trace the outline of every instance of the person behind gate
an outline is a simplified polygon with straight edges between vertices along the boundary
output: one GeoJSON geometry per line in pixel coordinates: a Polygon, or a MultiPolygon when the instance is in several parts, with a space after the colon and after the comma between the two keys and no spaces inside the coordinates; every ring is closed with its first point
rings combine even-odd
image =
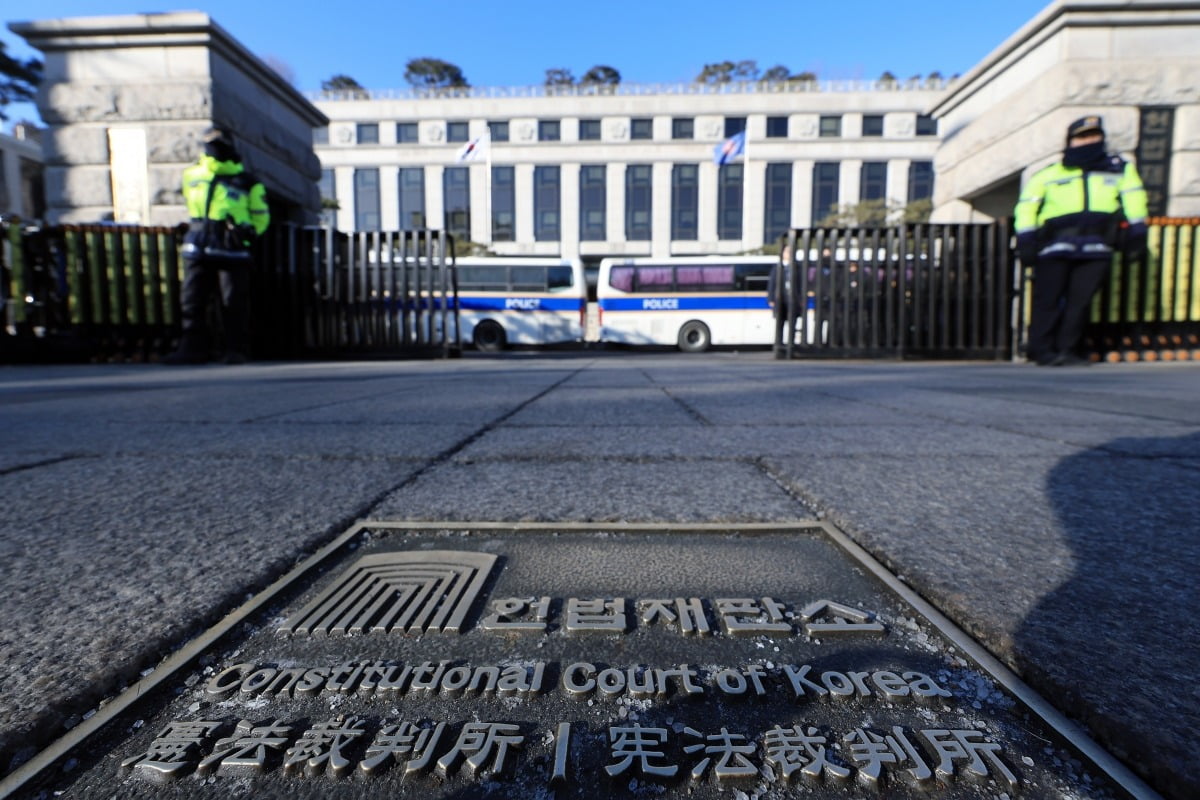
{"type": "Polygon", "coordinates": [[[1015,212],[1018,251],[1022,264],[1033,267],[1032,311],[1027,356],[1041,366],[1057,366],[1088,362],[1075,351],[1088,316],[1091,299],[1101,284],[1118,246],[1128,254],[1143,251],[1146,242],[1147,196],[1134,165],[1106,152],[1102,118],[1093,114],[1077,120],[1069,125],[1062,160],[1035,173],[1023,187],[1015,212]]]}
{"type": "Polygon", "coordinates": [[[270,220],[265,188],[243,167],[231,133],[221,128],[211,128],[203,135],[204,153],[182,173],[182,191],[190,219],[182,248],[185,270],[182,292],[182,340],[177,350],[163,360],[169,364],[194,364],[207,362],[210,348],[206,319],[207,305],[219,282],[225,343],[224,363],[239,364],[246,360],[249,320],[249,284],[253,242],[266,231],[270,220]]]}

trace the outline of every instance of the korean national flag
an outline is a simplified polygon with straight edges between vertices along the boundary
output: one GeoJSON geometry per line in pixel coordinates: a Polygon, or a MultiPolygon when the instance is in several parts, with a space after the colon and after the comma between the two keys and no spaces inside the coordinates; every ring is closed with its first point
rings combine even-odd
{"type": "Polygon", "coordinates": [[[718,145],[714,149],[714,162],[718,165],[724,165],[731,162],[744,153],[745,147],[745,132],[742,131],[730,137],[718,145]]]}
{"type": "Polygon", "coordinates": [[[485,158],[487,149],[489,144],[489,139],[486,135],[467,142],[456,154],[456,160],[459,162],[469,162],[479,160],[485,158]]]}

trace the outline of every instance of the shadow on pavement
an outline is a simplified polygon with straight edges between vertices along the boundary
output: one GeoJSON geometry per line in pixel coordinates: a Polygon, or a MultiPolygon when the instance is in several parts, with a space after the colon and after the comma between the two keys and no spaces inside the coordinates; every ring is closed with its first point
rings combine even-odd
{"type": "Polygon", "coordinates": [[[1016,658],[1023,676],[1058,708],[1083,723],[1103,745],[1163,795],[1178,799],[1200,797],[1200,773],[1196,772],[1195,743],[1200,740],[1200,629],[1200,515],[1200,432],[1177,438],[1120,438],[1060,461],[1047,476],[1047,492],[1075,560],[1073,577],[1044,598],[1024,622],[1016,637],[1016,658]]]}

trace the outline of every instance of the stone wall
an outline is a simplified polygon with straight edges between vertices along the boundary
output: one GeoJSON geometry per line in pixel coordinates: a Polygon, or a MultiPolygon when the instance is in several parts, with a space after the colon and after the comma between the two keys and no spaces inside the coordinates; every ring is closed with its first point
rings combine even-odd
{"type": "Polygon", "coordinates": [[[321,208],[318,190],[321,166],[311,147],[311,128],[328,124],[324,115],[297,91],[202,12],[174,13],[47,20],[9,24],[11,29],[44,53],[45,71],[36,102],[48,129],[43,137],[49,222],[78,223],[106,220],[172,225],[187,219],[180,189],[181,170],[200,153],[200,135],[213,124],[233,129],[246,166],[265,183],[276,215],[305,223],[315,222],[321,208]]]}
{"type": "Polygon", "coordinates": [[[1167,215],[1176,216],[1200,215],[1200,86],[1194,77],[1200,73],[1200,3],[1193,0],[1057,0],[988,56],[944,95],[931,112],[939,118],[944,139],[935,160],[935,221],[979,221],[1012,214],[1022,179],[1061,155],[1067,124],[1079,117],[1096,112],[1104,117],[1110,148],[1131,157],[1138,143],[1139,106],[1171,106],[1176,108],[1167,215]]]}

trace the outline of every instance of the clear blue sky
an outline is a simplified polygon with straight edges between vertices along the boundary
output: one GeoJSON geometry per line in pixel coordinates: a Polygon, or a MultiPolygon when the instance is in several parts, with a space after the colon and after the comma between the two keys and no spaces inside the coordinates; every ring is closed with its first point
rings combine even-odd
{"type": "MultiPolygon", "coordinates": [[[[946,77],[965,72],[1050,3],[1046,0],[935,0],[914,4],[896,0],[609,0],[605,2],[540,2],[529,0],[430,2],[359,0],[325,3],[269,0],[213,0],[199,7],[255,54],[287,66],[298,90],[315,90],[333,74],[347,74],[370,89],[402,88],[405,65],[410,58],[430,56],[457,64],[473,86],[540,85],[548,68],[567,68],[578,78],[599,63],[617,68],[625,82],[651,83],[689,81],[709,62],[755,60],[762,70],[780,63],[794,72],[813,71],[822,79],[875,79],[886,70],[901,78],[938,71],[946,77]]],[[[6,27],[8,21],[180,10],[188,4],[157,6],[147,0],[45,0],[39,3],[4,2],[5,25],[0,35],[10,54],[25,58],[38,55],[6,27]]],[[[9,117],[31,116],[29,106],[8,109],[9,117]]]]}

